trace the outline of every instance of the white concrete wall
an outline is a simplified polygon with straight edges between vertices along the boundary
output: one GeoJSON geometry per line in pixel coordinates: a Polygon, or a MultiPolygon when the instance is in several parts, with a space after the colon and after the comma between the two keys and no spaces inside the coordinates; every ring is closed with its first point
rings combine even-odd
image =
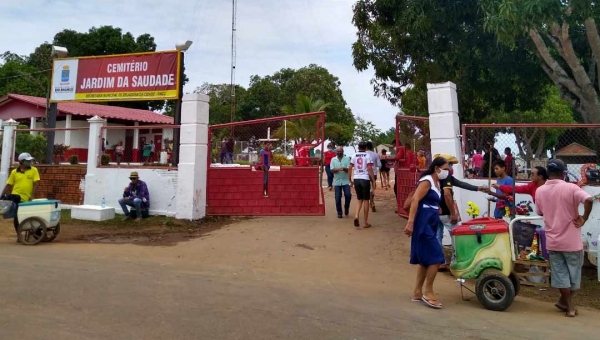
{"type": "Polygon", "coordinates": [[[165,175],[165,170],[148,169],[96,168],[95,172],[93,177],[86,177],[85,204],[96,205],[101,205],[102,197],[105,197],[107,206],[115,208],[117,214],[123,214],[118,202],[122,196],[124,188],[130,183],[129,176],[132,171],[137,171],[141,180],[145,181],[148,187],[150,194],[150,214],[157,215],[175,216],[177,204],[176,194],[177,184],[177,171],[172,171],[173,175],[165,175]]]}
{"type": "MultiPolygon", "coordinates": [[[[123,142],[123,146],[125,146],[126,130],[124,129],[107,129],[106,138],[107,142],[108,140],[108,145],[106,145],[106,149],[114,149],[113,146],[117,144],[119,142],[123,142]]],[[[123,125],[119,124],[108,123],[108,126],[121,126],[123,125]]]]}
{"type": "MultiPolygon", "coordinates": [[[[71,130],[71,139],[70,148],[80,148],[87,149],[88,146],[89,132],[88,130],[71,130]]],[[[65,144],[65,131],[55,131],[55,144],[65,144]]],[[[88,128],[89,124],[86,121],[72,120],[72,128],[88,128]]],[[[56,126],[58,128],[65,128],[66,121],[57,121],[56,126]]]]}

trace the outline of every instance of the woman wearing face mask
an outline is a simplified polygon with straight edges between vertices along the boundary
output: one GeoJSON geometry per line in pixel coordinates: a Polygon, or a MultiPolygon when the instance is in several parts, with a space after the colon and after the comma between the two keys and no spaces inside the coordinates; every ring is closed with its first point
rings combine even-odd
{"type": "Polygon", "coordinates": [[[422,301],[432,308],[441,309],[442,305],[437,299],[433,290],[434,281],[440,265],[446,263],[441,245],[436,236],[437,230],[440,226],[439,205],[442,198],[442,193],[440,187],[440,180],[446,179],[449,175],[449,163],[444,157],[437,157],[432,162],[427,170],[422,174],[412,200],[409,216],[404,233],[411,237],[411,248],[410,263],[418,265],[416,282],[412,298],[414,302],[422,301]]]}

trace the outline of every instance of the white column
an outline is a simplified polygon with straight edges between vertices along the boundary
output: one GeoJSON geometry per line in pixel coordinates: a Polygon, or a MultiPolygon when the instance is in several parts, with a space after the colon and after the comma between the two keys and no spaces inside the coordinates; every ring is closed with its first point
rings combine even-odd
{"type": "MultiPolygon", "coordinates": [[[[134,129],[133,145],[133,149],[139,149],[139,129],[134,129]]],[[[134,122],[134,126],[139,126],[139,122],[134,122]]]]}
{"type": "Polygon", "coordinates": [[[101,129],[105,122],[105,120],[97,116],[87,120],[90,125],[89,129],[88,152],[87,170],[85,178],[85,191],[84,204],[100,205],[100,202],[97,197],[101,197],[102,193],[99,194],[92,191],[99,186],[94,184],[97,179],[96,174],[101,147],[101,129]]]}
{"type": "MultiPolygon", "coordinates": [[[[64,145],[69,146],[71,145],[71,131],[69,130],[65,130],[65,134],[64,145]]],[[[65,127],[66,128],[68,129],[72,127],[72,115],[68,114],[67,116],[66,114],[65,127]]]]}
{"type": "MultiPolygon", "coordinates": [[[[458,115],[458,102],[455,83],[450,82],[438,84],[427,84],[428,92],[429,123],[430,131],[432,155],[440,153],[447,153],[455,156],[459,161],[463,160],[462,148],[460,136],[460,123],[458,115]]],[[[453,167],[454,175],[457,179],[464,179],[462,163],[453,167]]],[[[454,190],[454,197],[459,207],[466,207],[466,202],[461,201],[461,190],[454,190]]],[[[463,209],[459,209],[460,214],[464,214],[463,209]]],[[[462,216],[464,220],[466,216],[462,216]]]]}
{"type": "MultiPolygon", "coordinates": [[[[428,91],[427,95],[428,99],[431,145],[433,155],[440,153],[447,153],[455,156],[459,161],[463,159],[461,142],[460,137],[460,123],[458,115],[458,103],[456,89],[456,85],[450,82],[439,84],[427,84],[428,91]]],[[[459,179],[463,179],[463,171],[462,166],[454,166],[454,176],[459,179]]]]}
{"type": "Polygon", "coordinates": [[[180,148],[178,170],[177,203],[176,212],[176,218],[181,219],[194,220],[203,218],[206,214],[207,161],[208,151],[208,128],[209,106],[209,96],[202,94],[186,94],[183,98],[181,115],[180,148]]]}
{"type": "MultiPolygon", "coordinates": [[[[107,129],[103,129],[102,132],[102,138],[104,138],[105,142],[105,146],[106,148],[107,134],[108,129],[107,131],[107,129]]],[[[104,126],[108,126],[108,119],[106,119],[104,125],[104,126]]]]}
{"type": "MultiPolygon", "coordinates": [[[[30,129],[35,129],[36,127],[36,117],[31,117],[30,120],[30,129]]],[[[30,134],[34,135],[38,133],[35,131],[30,131],[30,134]]]]}
{"type": "Polygon", "coordinates": [[[3,135],[2,154],[0,168],[0,183],[3,188],[8,178],[11,163],[12,163],[14,152],[14,133],[19,123],[13,120],[12,118],[7,121],[3,122],[2,126],[3,128],[3,135]]]}

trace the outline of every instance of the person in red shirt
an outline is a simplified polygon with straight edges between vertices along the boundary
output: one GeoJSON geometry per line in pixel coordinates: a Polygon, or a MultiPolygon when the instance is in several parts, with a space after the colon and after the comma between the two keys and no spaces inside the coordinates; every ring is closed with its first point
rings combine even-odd
{"type": "MultiPolygon", "coordinates": [[[[545,184],[548,179],[547,171],[544,167],[538,166],[533,169],[531,175],[531,181],[526,185],[515,186],[515,193],[524,194],[528,194],[532,197],[534,204],[536,199],[536,192],[539,187],[545,184]]],[[[493,184],[492,188],[501,190],[504,194],[512,194],[513,190],[513,187],[509,185],[501,185],[493,184]]]]}
{"type": "Polygon", "coordinates": [[[327,151],[324,152],[324,157],[325,169],[327,176],[328,189],[330,192],[333,188],[333,179],[334,177],[330,167],[331,160],[335,157],[336,157],[335,146],[332,142],[327,145],[327,151]]]}
{"type": "Polygon", "coordinates": [[[506,147],[504,151],[505,155],[505,159],[504,160],[506,164],[506,171],[508,175],[514,178],[515,177],[513,171],[513,165],[514,159],[512,155],[512,152],[510,147],[506,147]]]}

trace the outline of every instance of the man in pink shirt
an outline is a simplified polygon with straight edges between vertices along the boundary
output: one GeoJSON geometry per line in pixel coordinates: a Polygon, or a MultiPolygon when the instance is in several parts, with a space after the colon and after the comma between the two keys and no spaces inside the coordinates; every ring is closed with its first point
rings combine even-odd
{"type": "Polygon", "coordinates": [[[567,317],[574,317],[579,313],[573,304],[572,299],[574,292],[580,289],[581,275],[581,270],[584,260],[582,238],[580,229],[588,219],[593,203],[591,196],[575,184],[565,182],[564,177],[567,169],[564,163],[556,158],[548,161],[547,169],[549,180],[536,191],[536,209],[538,214],[543,216],[546,232],[546,245],[548,250],[551,270],[551,286],[559,289],[561,296],[559,300],[555,305],[558,309],[565,312],[567,317]],[[584,204],[584,216],[579,215],[579,204],[584,204]]]}
{"type": "Polygon", "coordinates": [[[472,163],[473,169],[477,177],[478,176],[479,176],[481,168],[483,161],[483,157],[480,152],[476,150],[473,156],[472,157],[472,163]]]}

